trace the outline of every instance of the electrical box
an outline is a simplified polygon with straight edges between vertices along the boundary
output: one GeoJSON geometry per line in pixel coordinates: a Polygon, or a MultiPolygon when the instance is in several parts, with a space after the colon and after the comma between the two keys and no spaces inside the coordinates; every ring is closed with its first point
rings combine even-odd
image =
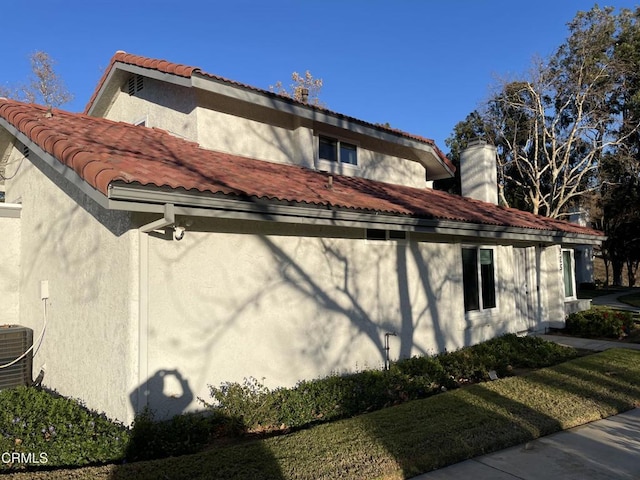
{"type": "MultiPolygon", "coordinates": [[[[12,362],[29,350],[33,343],[33,330],[24,326],[16,325],[0,325],[0,367],[12,362]]],[[[0,389],[9,388],[21,385],[30,385],[32,382],[32,350],[22,358],[8,367],[0,368],[0,389]]]]}

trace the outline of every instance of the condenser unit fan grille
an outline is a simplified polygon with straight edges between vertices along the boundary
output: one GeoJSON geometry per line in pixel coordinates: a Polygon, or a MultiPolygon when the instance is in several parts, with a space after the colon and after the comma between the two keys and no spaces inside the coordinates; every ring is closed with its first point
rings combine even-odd
{"type": "MultiPolygon", "coordinates": [[[[5,325],[0,327],[0,367],[10,363],[22,355],[32,346],[33,338],[33,332],[31,329],[17,325],[5,325]]],[[[0,389],[9,388],[21,385],[27,385],[31,384],[32,374],[32,351],[11,365],[4,368],[0,368],[0,389]]]]}

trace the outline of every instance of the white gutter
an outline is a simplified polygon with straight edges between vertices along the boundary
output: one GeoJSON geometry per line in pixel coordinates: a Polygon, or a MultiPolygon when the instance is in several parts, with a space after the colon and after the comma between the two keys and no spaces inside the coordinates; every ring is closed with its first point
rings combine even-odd
{"type": "Polygon", "coordinates": [[[138,306],[139,304],[138,321],[138,364],[137,397],[136,414],[141,412],[143,407],[147,405],[148,397],[148,391],[142,386],[146,386],[149,378],[148,357],[149,313],[149,233],[155,230],[167,227],[175,223],[175,208],[173,204],[164,204],[164,217],[142,226],[138,229],[139,251],[139,271],[138,275],[139,293],[138,306]]]}

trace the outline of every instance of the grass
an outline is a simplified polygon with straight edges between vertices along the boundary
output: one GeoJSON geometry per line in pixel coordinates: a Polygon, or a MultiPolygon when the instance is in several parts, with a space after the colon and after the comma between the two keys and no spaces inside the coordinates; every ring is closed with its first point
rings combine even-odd
{"type": "Polygon", "coordinates": [[[619,297],[618,298],[619,301],[628,304],[632,306],[639,307],[640,309],[640,292],[634,292],[634,293],[623,295],[619,297]]]}
{"type": "Polygon", "coordinates": [[[471,386],[386,409],[272,438],[219,446],[198,454],[125,465],[114,465],[53,472],[33,472],[8,475],[11,479],[157,479],[319,479],[328,478],[359,479],[366,478],[392,480],[409,477],[462,460],[524,442],[562,429],[566,429],[628,410],[640,404],[640,352],[615,349],[580,358],[524,375],[471,386]]]}

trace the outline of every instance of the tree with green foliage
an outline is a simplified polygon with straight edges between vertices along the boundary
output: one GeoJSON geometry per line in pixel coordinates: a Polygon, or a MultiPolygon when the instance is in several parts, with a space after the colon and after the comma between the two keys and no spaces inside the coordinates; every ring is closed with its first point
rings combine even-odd
{"type": "Polygon", "coordinates": [[[466,144],[465,132],[482,133],[485,139],[497,146],[500,204],[527,209],[534,213],[556,218],[565,218],[579,205],[583,196],[598,189],[597,175],[599,162],[603,154],[614,150],[637,136],[640,123],[630,116],[622,122],[618,108],[612,108],[612,104],[624,103],[624,89],[620,87],[622,81],[635,73],[635,68],[628,62],[620,62],[614,54],[620,30],[611,10],[595,8],[588,12],[580,12],[569,25],[569,37],[548,60],[535,60],[530,73],[520,80],[502,82],[484,106],[456,127],[453,138],[446,143],[459,149],[466,144]]]}
{"type": "MultiPolygon", "coordinates": [[[[634,283],[640,255],[640,196],[638,192],[640,177],[640,26],[640,7],[634,11],[623,9],[615,14],[613,9],[596,7],[580,13],[568,24],[569,36],[549,59],[535,61],[530,72],[521,79],[501,82],[485,104],[457,125],[452,136],[446,142],[454,163],[470,139],[480,137],[496,146],[498,162],[498,191],[500,203],[555,218],[566,218],[572,211],[589,206],[592,220],[608,237],[601,252],[606,266],[613,266],[613,284],[620,285],[623,266],[627,266],[630,286],[634,283]]],[[[440,182],[436,188],[453,188],[440,182]]]]}

